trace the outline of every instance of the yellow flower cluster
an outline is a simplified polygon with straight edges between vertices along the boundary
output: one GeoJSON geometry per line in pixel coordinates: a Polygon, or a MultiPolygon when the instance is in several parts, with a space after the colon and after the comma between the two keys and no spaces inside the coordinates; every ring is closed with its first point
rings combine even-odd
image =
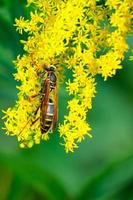
{"type": "Polygon", "coordinates": [[[133,2],[132,0],[107,0],[105,4],[102,1],[90,0],[27,0],[27,6],[32,6],[35,11],[30,13],[30,19],[25,20],[23,17],[15,20],[16,24],[17,30],[21,35],[25,31],[28,35],[27,40],[21,41],[24,46],[25,53],[22,57],[18,56],[15,62],[17,68],[17,72],[15,75],[15,79],[20,81],[18,97],[15,108],[9,108],[5,113],[5,128],[8,135],[16,135],[21,147],[31,147],[35,144],[39,144],[42,139],[47,140],[49,137],[49,132],[44,135],[41,134],[40,129],[40,124],[39,120],[35,121],[40,116],[40,110],[36,112],[39,106],[39,92],[41,88],[41,84],[47,75],[44,73],[43,66],[55,65],[57,69],[56,74],[60,83],[63,78],[63,71],[66,69],[71,70],[73,74],[73,78],[67,81],[66,86],[68,93],[72,98],[68,103],[69,114],[65,116],[64,123],[59,126],[60,135],[64,140],[64,145],[67,152],[73,152],[74,148],[77,148],[79,143],[83,140],[86,135],[92,137],[90,133],[91,128],[86,119],[88,109],[92,109],[92,99],[95,95],[96,91],[95,84],[96,86],[95,77],[99,73],[105,80],[109,77],[115,75],[117,69],[122,68],[121,63],[124,58],[124,54],[128,49],[126,38],[127,34],[132,31],[131,28],[133,2]]]}

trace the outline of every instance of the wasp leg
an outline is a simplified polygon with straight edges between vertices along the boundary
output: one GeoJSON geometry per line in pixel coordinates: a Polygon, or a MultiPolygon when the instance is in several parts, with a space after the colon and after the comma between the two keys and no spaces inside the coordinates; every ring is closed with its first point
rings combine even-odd
{"type": "Polygon", "coordinates": [[[32,122],[31,126],[35,124],[40,118],[39,116],[38,118],[37,118],[33,121],[32,122]]]}
{"type": "Polygon", "coordinates": [[[33,95],[29,97],[29,101],[32,102],[32,100],[36,97],[40,95],[40,91],[38,94],[33,95]]]}
{"type": "Polygon", "coordinates": [[[29,123],[30,121],[29,119],[23,128],[22,128],[18,135],[19,137],[21,134],[29,123]]]}
{"type": "MultiPolygon", "coordinates": [[[[29,123],[30,123],[31,119],[29,119],[25,125],[19,133],[18,136],[22,135],[21,134],[29,123]]],[[[40,107],[41,106],[38,106],[34,114],[35,117],[37,113],[40,107]]],[[[34,120],[31,125],[32,126],[36,121],[37,120],[34,120]],[[34,123],[34,121],[35,121],[35,122],[34,123]]]]}
{"type": "Polygon", "coordinates": [[[35,115],[36,115],[40,107],[41,106],[38,106],[34,114],[35,115]]]}

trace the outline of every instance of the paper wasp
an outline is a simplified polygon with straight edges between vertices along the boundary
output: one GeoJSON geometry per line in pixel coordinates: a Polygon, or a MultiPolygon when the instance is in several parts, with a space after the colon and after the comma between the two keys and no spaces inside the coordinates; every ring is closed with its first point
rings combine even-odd
{"type": "Polygon", "coordinates": [[[40,126],[41,132],[42,134],[48,132],[50,130],[54,131],[57,121],[57,79],[55,73],[55,67],[53,66],[48,66],[50,67],[45,67],[45,71],[47,72],[47,77],[44,81],[43,85],[42,86],[41,92],[40,107],[40,126]]]}
{"type": "MultiPolygon", "coordinates": [[[[57,104],[57,78],[55,74],[55,71],[56,67],[52,66],[46,67],[45,65],[44,69],[47,74],[47,76],[44,80],[41,87],[40,93],[32,96],[30,99],[34,98],[39,95],[40,95],[40,100],[39,105],[34,114],[34,116],[36,116],[40,108],[40,116],[33,121],[32,120],[31,126],[37,122],[39,119],[40,121],[40,130],[43,135],[49,131],[53,131],[55,129],[57,121],[58,116],[57,109],[58,109],[57,104]]],[[[19,134],[20,135],[23,131],[27,125],[31,120],[28,120],[27,124],[25,125],[19,134]]]]}

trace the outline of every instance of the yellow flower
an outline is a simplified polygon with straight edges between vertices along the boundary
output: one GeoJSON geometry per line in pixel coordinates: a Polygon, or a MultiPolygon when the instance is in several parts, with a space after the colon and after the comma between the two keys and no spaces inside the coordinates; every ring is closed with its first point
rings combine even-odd
{"type": "Polygon", "coordinates": [[[78,92],[77,82],[70,82],[70,80],[68,80],[67,85],[67,89],[69,92],[69,94],[73,94],[78,92]]]}
{"type": "Polygon", "coordinates": [[[121,69],[122,67],[120,63],[121,63],[121,60],[118,58],[116,53],[115,52],[111,52],[111,51],[107,53],[108,54],[102,55],[98,60],[97,58],[97,62],[99,66],[99,73],[102,74],[103,78],[104,76],[104,80],[107,80],[108,77],[113,77],[111,76],[115,75],[117,69],[121,69]]]}
{"type": "Polygon", "coordinates": [[[77,146],[75,142],[74,144],[74,140],[68,139],[64,139],[65,141],[65,146],[64,144],[66,152],[66,153],[70,152],[74,152],[74,148],[78,148],[78,144],[77,146]]]}
{"type": "Polygon", "coordinates": [[[22,34],[24,30],[25,30],[27,26],[28,20],[26,21],[25,22],[24,17],[21,16],[19,20],[17,19],[15,19],[15,24],[16,22],[15,26],[17,26],[16,30],[21,34],[22,34]]]}
{"type": "Polygon", "coordinates": [[[43,68],[44,65],[56,65],[56,73],[59,86],[64,78],[63,74],[66,68],[72,72],[72,78],[66,81],[66,89],[71,98],[68,102],[68,114],[64,116],[64,121],[59,127],[60,136],[64,139],[64,145],[66,152],[73,152],[76,147],[77,149],[79,144],[86,136],[93,137],[90,133],[91,129],[89,123],[86,121],[88,112],[92,107],[92,101],[96,92],[96,76],[99,74],[106,80],[116,74],[117,70],[123,68],[121,63],[124,58],[125,53],[128,49],[128,45],[126,39],[127,35],[132,33],[132,22],[133,14],[132,10],[133,4],[133,0],[107,0],[104,6],[96,1],[94,0],[69,0],[65,1],[59,0],[27,0],[27,6],[34,5],[28,19],[24,19],[21,15],[20,19],[16,19],[15,22],[16,30],[21,34],[25,31],[28,35],[27,40],[21,40],[25,54],[21,56],[18,56],[14,62],[17,70],[14,78],[21,83],[17,86],[18,92],[18,99],[15,106],[4,111],[5,126],[6,134],[13,136],[16,136],[22,148],[30,148],[35,144],[39,144],[43,140],[48,140],[50,135],[49,130],[46,134],[42,135],[40,129],[40,108],[40,94],[42,82],[46,77],[43,68]]]}

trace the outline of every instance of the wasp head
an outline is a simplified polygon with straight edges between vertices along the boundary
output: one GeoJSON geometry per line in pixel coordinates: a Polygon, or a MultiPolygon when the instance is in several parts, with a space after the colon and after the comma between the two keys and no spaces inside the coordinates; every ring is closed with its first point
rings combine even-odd
{"type": "Polygon", "coordinates": [[[56,68],[56,67],[52,65],[50,66],[45,67],[45,70],[48,72],[55,72],[56,68]]]}

